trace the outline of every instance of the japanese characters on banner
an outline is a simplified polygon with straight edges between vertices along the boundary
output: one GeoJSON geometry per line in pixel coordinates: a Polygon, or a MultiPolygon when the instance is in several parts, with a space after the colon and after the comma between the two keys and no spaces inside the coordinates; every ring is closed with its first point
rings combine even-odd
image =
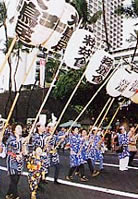
{"type": "Polygon", "coordinates": [[[67,66],[72,68],[75,69],[79,69],[85,66],[87,63],[90,57],[93,53],[94,52],[95,40],[93,33],[87,30],[83,29],[77,29],[72,35],[72,36],[69,41],[67,47],[65,51],[64,57],[64,61],[67,66]]]}
{"type": "Polygon", "coordinates": [[[88,81],[93,84],[100,84],[106,77],[112,68],[112,67],[114,63],[114,58],[108,53],[103,50],[97,50],[92,56],[88,65],[86,69],[86,73],[85,74],[87,81],[88,81]]]}
{"type": "Polygon", "coordinates": [[[57,27],[54,32],[50,38],[46,43],[44,46],[48,49],[50,50],[51,49],[54,51],[60,51],[66,48],[68,42],[72,34],[75,30],[79,20],[79,16],[75,8],[69,4],[67,3],[66,2],[64,9],[63,14],[57,27]]]}
{"type": "Polygon", "coordinates": [[[57,1],[59,0],[44,0],[20,0],[19,5],[18,3],[17,11],[19,12],[18,17],[16,28],[16,32],[20,40],[25,43],[29,45],[37,45],[41,44],[45,42],[50,38],[56,28],[56,32],[60,32],[62,28],[63,24],[59,22],[61,17],[62,17],[64,9],[65,4],[64,0],[57,1]],[[57,27],[58,24],[58,29],[57,27]]]}
{"type": "Polygon", "coordinates": [[[137,89],[138,89],[138,73],[132,72],[131,73],[130,77],[131,79],[130,78],[131,82],[122,94],[122,96],[127,97],[125,98],[130,98],[135,94],[137,89]]]}
{"type": "Polygon", "coordinates": [[[123,67],[121,67],[116,71],[109,81],[106,87],[107,92],[110,96],[115,97],[117,97],[121,95],[125,97],[130,98],[136,91],[138,87],[138,73],[136,73],[133,71],[129,71],[123,67]]]}
{"type": "Polygon", "coordinates": [[[138,104],[138,88],[136,92],[131,98],[131,101],[137,104],[138,104]]]}

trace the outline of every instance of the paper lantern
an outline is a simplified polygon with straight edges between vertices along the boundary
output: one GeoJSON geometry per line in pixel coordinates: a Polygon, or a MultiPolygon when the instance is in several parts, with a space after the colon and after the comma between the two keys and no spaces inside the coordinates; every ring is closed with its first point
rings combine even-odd
{"type": "Polygon", "coordinates": [[[128,71],[123,67],[122,67],[118,69],[111,78],[107,84],[106,89],[108,94],[113,97],[117,97],[121,95],[122,95],[123,91],[124,93],[127,88],[131,83],[132,77],[130,72],[128,71]]]}
{"type": "Polygon", "coordinates": [[[57,29],[57,25],[60,23],[60,19],[62,16],[64,11],[65,1],[63,0],[57,1],[59,0],[51,0],[47,1],[41,0],[21,0],[17,8],[18,12],[18,16],[16,28],[16,32],[20,40],[25,43],[29,45],[36,45],[43,44],[48,41],[51,36],[55,30],[61,32],[59,31],[61,30],[57,29]]]}
{"type": "Polygon", "coordinates": [[[88,65],[86,69],[86,76],[85,74],[87,81],[89,81],[91,83],[96,84],[100,84],[106,77],[110,71],[114,63],[114,58],[108,53],[103,50],[97,50],[92,56],[88,65]]]}
{"type": "Polygon", "coordinates": [[[44,46],[45,47],[50,50],[51,48],[54,51],[59,51],[65,49],[70,38],[72,34],[75,30],[78,24],[79,18],[79,16],[75,8],[69,4],[67,3],[66,2],[64,9],[63,14],[57,27],[50,38],[49,39],[44,46]]]}
{"type": "Polygon", "coordinates": [[[80,69],[80,68],[85,66],[89,59],[92,54],[93,54],[95,42],[95,38],[92,32],[89,31],[84,29],[77,29],[72,35],[68,43],[66,50],[65,49],[64,61],[66,64],[68,66],[74,69],[80,69]]]}
{"type": "Polygon", "coordinates": [[[136,92],[138,88],[138,73],[136,73],[132,71],[129,75],[130,76],[130,80],[131,82],[125,90],[121,95],[127,98],[131,98],[136,92]]]}
{"type": "Polygon", "coordinates": [[[138,89],[135,94],[131,97],[131,101],[137,104],[138,104],[138,89]]]}

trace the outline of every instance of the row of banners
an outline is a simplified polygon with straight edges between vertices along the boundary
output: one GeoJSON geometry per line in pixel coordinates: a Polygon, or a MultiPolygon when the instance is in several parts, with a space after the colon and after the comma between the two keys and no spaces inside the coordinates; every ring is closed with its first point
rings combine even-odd
{"type": "MultiPolygon", "coordinates": [[[[77,70],[87,65],[86,69],[85,74],[87,81],[93,84],[101,84],[108,75],[115,65],[113,56],[103,50],[95,50],[95,37],[93,33],[88,30],[78,28],[79,16],[75,8],[63,0],[46,0],[48,1],[40,0],[20,0],[17,7],[16,26],[16,33],[21,41],[26,44],[36,46],[41,45],[48,49],[48,50],[57,51],[65,50],[65,52],[63,60],[66,65],[71,68],[77,70]]],[[[123,96],[127,98],[130,98],[137,103],[136,100],[133,100],[133,96],[137,96],[138,84],[138,70],[132,70],[138,67],[133,67],[129,70],[121,65],[111,78],[107,84],[106,89],[108,94],[113,97],[123,96]]]]}

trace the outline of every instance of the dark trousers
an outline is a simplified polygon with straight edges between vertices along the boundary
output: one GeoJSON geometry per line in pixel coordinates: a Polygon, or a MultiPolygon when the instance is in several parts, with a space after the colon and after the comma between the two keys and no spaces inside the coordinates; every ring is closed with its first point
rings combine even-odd
{"type": "Polygon", "coordinates": [[[135,155],[137,152],[135,151],[130,151],[130,154],[129,161],[128,165],[131,166],[135,155]]]}
{"type": "Polygon", "coordinates": [[[8,195],[13,194],[14,197],[17,197],[18,196],[17,185],[19,181],[20,177],[20,175],[10,175],[10,181],[9,188],[7,193],[8,195]]]}
{"type": "MultiPolygon", "coordinates": [[[[91,159],[88,159],[86,160],[91,174],[94,172],[94,167],[93,167],[91,159]]],[[[77,167],[76,170],[76,172],[80,172],[79,167],[77,167]]],[[[84,172],[83,171],[83,173],[84,173],[84,172]]]]}
{"type": "Polygon", "coordinates": [[[91,159],[87,159],[87,163],[89,167],[89,169],[91,173],[92,174],[94,170],[94,167],[93,167],[91,159]]]}
{"type": "Polygon", "coordinates": [[[76,169],[79,170],[79,171],[81,175],[82,178],[84,175],[84,165],[82,164],[80,165],[77,167],[78,166],[72,167],[70,169],[68,175],[69,177],[73,175],[73,174],[76,169]]]}
{"type": "Polygon", "coordinates": [[[53,165],[55,169],[54,176],[54,181],[56,181],[57,180],[59,175],[60,167],[59,163],[54,165],[53,165]]]}

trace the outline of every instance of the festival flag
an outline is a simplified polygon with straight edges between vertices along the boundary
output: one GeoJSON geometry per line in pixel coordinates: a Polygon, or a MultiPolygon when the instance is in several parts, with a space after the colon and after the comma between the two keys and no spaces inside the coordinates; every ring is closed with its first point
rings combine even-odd
{"type": "Polygon", "coordinates": [[[47,1],[41,0],[20,0],[20,1],[17,7],[18,15],[18,17],[16,27],[16,32],[20,40],[24,43],[28,45],[33,45],[35,46],[47,42],[55,30],[59,32],[60,32],[60,28],[57,28],[60,23],[60,18],[62,17],[64,9],[65,4],[64,0],[57,1],[59,0],[51,0],[47,1]]]}
{"type": "Polygon", "coordinates": [[[107,76],[112,68],[112,67],[114,63],[114,58],[108,53],[103,50],[97,50],[92,56],[88,65],[86,69],[86,73],[85,74],[87,81],[88,81],[93,84],[99,84],[103,82],[103,81],[107,76]]]}
{"type": "Polygon", "coordinates": [[[60,51],[66,48],[68,42],[72,34],[75,30],[78,24],[79,18],[79,16],[75,8],[69,4],[67,3],[65,3],[65,5],[64,9],[63,14],[60,19],[60,21],[58,25],[52,35],[49,39],[44,46],[45,47],[50,50],[50,49],[54,51],[60,51]]]}
{"type": "Polygon", "coordinates": [[[130,78],[131,82],[122,94],[122,96],[127,97],[125,98],[130,98],[135,94],[138,89],[138,73],[136,73],[132,71],[130,75],[130,78]]]}
{"type": "Polygon", "coordinates": [[[113,97],[117,97],[121,95],[126,97],[129,98],[134,94],[137,87],[137,81],[136,76],[137,78],[137,74],[132,71],[129,71],[125,68],[124,67],[120,67],[114,74],[111,78],[107,84],[106,89],[108,94],[113,97]]]}
{"type": "Polygon", "coordinates": [[[72,35],[68,43],[67,47],[65,51],[64,57],[64,61],[67,66],[74,69],[79,69],[85,66],[90,58],[94,51],[95,42],[95,38],[92,32],[89,31],[84,29],[77,29],[72,35]]]}

